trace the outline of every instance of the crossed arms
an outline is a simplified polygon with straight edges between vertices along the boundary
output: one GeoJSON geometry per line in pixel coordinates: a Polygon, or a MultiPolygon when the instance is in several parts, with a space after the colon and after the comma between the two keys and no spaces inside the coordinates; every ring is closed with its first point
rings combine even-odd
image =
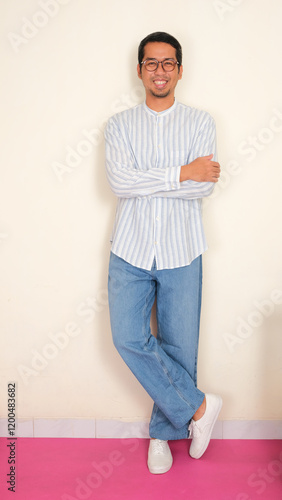
{"type": "Polygon", "coordinates": [[[106,169],[109,182],[112,190],[118,197],[127,198],[149,196],[157,197],[194,199],[209,196],[220,176],[220,166],[218,162],[212,160],[215,152],[215,126],[212,119],[208,114],[208,122],[204,124],[205,128],[204,132],[200,133],[194,146],[194,156],[188,164],[164,168],[150,168],[146,170],[142,170],[136,167],[137,164],[134,153],[124,131],[122,131],[114,117],[110,119],[105,131],[106,147],[106,169]],[[204,134],[205,142],[200,136],[204,134]]]}

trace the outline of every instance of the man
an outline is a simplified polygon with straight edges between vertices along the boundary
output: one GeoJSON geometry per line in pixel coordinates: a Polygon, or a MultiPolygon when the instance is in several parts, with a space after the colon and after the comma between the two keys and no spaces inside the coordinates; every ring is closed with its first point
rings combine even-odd
{"type": "Polygon", "coordinates": [[[211,394],[205,394],[197,388],[197,363],[202,281],[202,253],[207,250],[201,217],[201,199],[211,194],[220,174],[219,162],[215,161],[216,149],[215,126],[212,117],[207,113],[178,103],[174,96],[177,83],[182,77],[182,50],[178,41],[168,33],[158,32],[147,36],[139,45],[137,73],[145,88],[146,102],[110,117],[105,131],[106,147],[106,166],[109,183],[118,200],[109,267],[109,304],[113,341],[121,356],[154,401],[150,424],[150,442],[148,456],[148,467],[151,473],[160,474],[169,471],[173,460],[167,440],[187,438],[192,430],[192,441],[189,452],[193,458],[200,458],[208,446],[212,431],[222,405],[221,397],[211,394]],[[150,316],[155,297],[158,329],[157,339],[150,333],[150,316]]]}

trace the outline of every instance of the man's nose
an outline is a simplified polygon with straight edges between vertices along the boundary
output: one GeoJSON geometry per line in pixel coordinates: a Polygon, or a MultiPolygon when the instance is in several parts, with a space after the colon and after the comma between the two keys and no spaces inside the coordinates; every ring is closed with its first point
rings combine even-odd
{"type": "Polygon", "coordinates": [[[165,72],[162,67],[162,65],[163,64],[159,63],[157,69],[155,71],[156,74],[164,74],[165,72]]]}

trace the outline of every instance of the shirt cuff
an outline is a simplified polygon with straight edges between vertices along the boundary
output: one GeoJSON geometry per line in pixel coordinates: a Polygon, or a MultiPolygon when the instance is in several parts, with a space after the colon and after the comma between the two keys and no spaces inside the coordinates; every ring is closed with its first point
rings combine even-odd
{"type": "Polygon", "coordinates": [[[181,166],[177,166],[179,167],[171,167],[166,169],[166,176],[165,180],[166,188],[169,191],[174,190],[178,190],[180,187],[180,176],[181,166]]]}

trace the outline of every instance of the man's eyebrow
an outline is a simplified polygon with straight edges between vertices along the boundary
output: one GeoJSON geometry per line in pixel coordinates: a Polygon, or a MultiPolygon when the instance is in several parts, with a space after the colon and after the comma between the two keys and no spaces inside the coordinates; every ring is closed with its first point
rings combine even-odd
{"type": "MultiPolygon", "coordinates": [[[[161,61],[170,60],[175,60],[171,57],[166,57],[168,58],[165,58],[161,61]]],[[[147,57],[146,60],[157,60],[157,58],[149,57],[147,57]]]]}

